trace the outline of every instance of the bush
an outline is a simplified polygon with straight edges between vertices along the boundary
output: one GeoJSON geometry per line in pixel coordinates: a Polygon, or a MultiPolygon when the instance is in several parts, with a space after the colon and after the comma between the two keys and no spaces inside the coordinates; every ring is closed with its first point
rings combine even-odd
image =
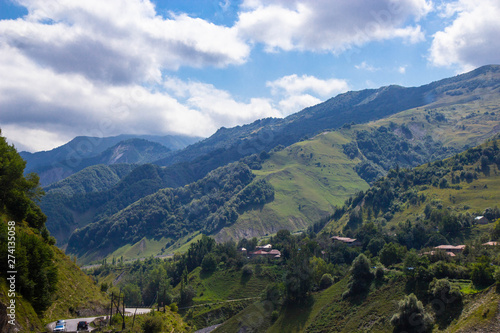
{"type": "Polygon", "coordinates": [[[164,328],[164,324],[162,319],[158,316],[152,315],[154,316],[147,316],[141,326],[144,333],[158,333],[162,332],[164,328]]]}
{"type": "Polygon", "coordinates": [[[375,278],[380,281],[381,280],[384,278],[385,273],[383,267],[379,266],[378,266],[375,271],[375,278]]]}
{"type": "Polygon", "coordinates": [[[217,266],[217,261],[215,257],[212,253],[208,253],[210,254],[205,255],[201,263],[201,265],[203,272],[212,272],[216,270],[217,266]]]}
{"type": "Polygon", "coordinates": [[[276,310],[274,310],[271,314],[271,319],[273,322],[276,321],[279,316],[279,312],[276,310]]]}
{"type": "Polygon", "coordinates": [[[434,279],[431,283],[429,287],[431,295],[436,299],[440,299],[449,304],[457,301],[461,302],[462,298],[462,295],[459,288],[451,284],[448,279],[434,279]]]}
{"type": "Polygon", "coordinates": [[[490,266],[490,259],[485,256],[478,258],[478,262],[473,265],[471,272],[470,278],[476,286],[488,286],[495,282],[493,275],[494,273],[494,268],[490,266]]]}
{"type": "Polygon", "coordinates": [[[327,273],[322,275],[320,282],[320,289],[325,289],[329,287],[333,284],[334,281],[332,276],[330,276],[332,275],[327,273]]]}
{"type": "Polygon", "coordinates": [[[251,276],[253,273],[253,271],[250,265],[245,265],[242,270],[242,274],[245,276],[251,276]]]}
{"type": "Polygon", "coordinates": [[[385,244],[382,249],[381,249],[379,254],[380,258],[380,262],[385,266],[389,266],[398,263],[402,261],[406,253],[406,248],[401,245],[397,244],[390,242],[392,243],[385,244]]]}
{"type": "Polygon", "coordinates": [[[369,290],[371,283],[373,279],[373,275],[370,269],[370,262],[364,254],[360,254],[353,262],[350,269],[350,277],[348,285],[348,289],[343,295],[344,298],[358,294],[363,293],[369,290]]]}
{"type": "Polygon", "coordinates": [[[422,304],[414,294],[410,294],[398,303],[398,311],[391,319],[391,323],[394,327],[394,332],[430,332],[432,327],[432,319],[425,311],[422,304]]]}
{"type": "Polygon", "coordinates": [[[171,305],[170,303],[170,310],[173,312],[178,312],[178,307],[176,303],[172,303],[171,305]]]}

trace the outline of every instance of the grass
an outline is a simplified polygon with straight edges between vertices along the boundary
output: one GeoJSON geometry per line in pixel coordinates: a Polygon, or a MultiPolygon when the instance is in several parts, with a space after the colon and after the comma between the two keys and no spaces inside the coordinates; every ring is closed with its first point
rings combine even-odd
{"type": "Polygon", "coordinates": [[[465,297],[465,304],[461,316],[443,331],[436,331],[439,332],[453,333],[456,332],[494,332],[498,331],[498,320],[500,296],[497,291],[495,285],[482,291],[465,297]]]}
{"type": "MultiPolygon", "coordinates": [[[[39,332],[44,331],[44,327],[39,317],[38,317],[30,303],[17,293],[16,292],[15,303],[15,310],[16,322],[19,324],[16,327],[18,331],[22,331],[39,332]]],[[[8,306],[11,298],[8,296],[9,290],[6,280],[2,278],[0,281],[0,303],[3,305],[8,306]]],[[[6,321],[11,319],[7,317],[5,319],[6,326],[9,327],[10,325],[6,321]]],[[[6,315],[10,310],[5,309],[6,313],[2,313],[2,316],[6,315]]]]}
{"type": "Polygon", "coordinates": [[[203,273],[199,267],[189,274],[188,283],[196,289],[198,295],[194,299],[195,304],[199,304],[215,302],[225,300],[237,299],[255,297],[259,297],[268,284],[272,282],[277,276],[281,274],[279,267],[263,265],[261,273],[258,276],[255,272],[255,264],[248,264],[253,267],[254,273],[249,277],[244,277],[241,270],[231,269],[221,269],[211,273],[203,273]]]}
{"type": "MultiPolygon", "coordinates": [[[[251,276],[243,276],[241,270],[231,269],[219,269],[212,273],[203,273],[199,267],[189,274],[188,280],[188,284],[195,288],[197,295],[193,300],[194,308],[180,310],[184,315],[185,320],[195,327],[200,328],[222,323],[238,313],[260,298],[267,285],[275,281],[277,277],[283,274],[280,267],[272,265],[262,264],[259,274],[255,273],[256,270],[255,264],[249,263],[254,272],[251,276]],[[239,300],[234,302],[225,302],[229,300],[239,300]]],[[[180,286],[175,287],[178,290],[180,286]]]]}
{"type": "Polygon", "coordinates": [[[107,303],[107,299],[105,295],[101,293],[98,287],[94,283],[92,279],[81,271],[76,264],[72,261],[60,250],[55,247],[55,260],[58,270],[58,279],[57,290],[54,296],[54,301],[44,314],[43,322],[47,323],[64,318],[74,318],[81,314],[88,313],[103,314],[107,303]]]}
{"type": "MultiPolygon", "coordinates": [[[[462,102],[459,96],[440,96],[437,103],[404,111],[383,119],[341,130],[323,133],[309,140],[299,142],[271,155],[271,158],[264,163],[262,169],[254,171],[258,179],[265,178],[275,187],[275,200],[265,205],[246,212],[239,217],[236,223],[221,230],[216,237],[219,240],[268,235],[284,228],[291,230],[302,230],[332,212],[335,206],[341,206],[347,198],[357,192],[368,188],[368,184],[357,175],[353,168],[360,160],[356,158],[351,160],[343,152],[342,145],[351,141],[358,131],[369,130],[383,126],[390,127],[391,123],[399,125],[406,124],[412,131],[414,136],[413,140],[423,140],[427,135],[447,146],[462,150],[468,147],[475,146],[494,135],[496,127],[500,120],[500,104],[497,96],[485,93],[484,98],[470,102],[462,102]],[[445,121],[432,120],[438,114],[444,115],[445,121]]],[[[454,198],[461,202],[471,201],[473,207],[487,207],[493,203],[500,188],[499,182],[491,183],[487,182],[476,184],[476,193],[467,193],[465,198],[454,198]],[[480,186],[488,185],[489,191],[482,191],[480,186]]],[[[339,232],[344,224],[328,227],[335,232],[339,232]]],[[[451,190],[445,190],[440,194],[449,195],[451,190]]],[[[414,215],[418,214],[416,210],[407,212],[414,215]]],[[[393,221],[406,220],[402,216],[393,221]]]]}
{"type": "Polygon", "coordinates": [[[274,233],[281,229],[297,230],[306,228],[313,223],[333,212],[335,206],[340,206],[348,197],[357,192],[368,188],[368,184],[357,175],[353,168],[360,160],[350,160],[343,152],[342,145],[350,141],[349,135],[338,132],[325,132],[310,140],[299,142],[276,153],[272,154],[271,158],[264,163],[261,170],[255,170],[256,180],[264,178],[272,184],[275,190],[275,199],[271,202],[262,207],[247,211],[239,217],[236,223],[222,230],[216,238],[221,239],[260,236],[274,233]]]}
{"type": "Polygon", "coordinates": [[[374,287],[366,299],[348,300],[342,299],[342,293],[347,289],[347,277],[325,290],[313,294],[308,301],[302,304],[293,303],[283,307],[280,312],[279,316],[273,324],[271,315],[274,308],[268,303],[260,301],[253,304],[226,322],[214,332],[236,332],[240,330],[258,332],[288,332],[292,333],[305,332],[388,332],[392,330],[390,320],[397,307],[397,302],[404,296],[404,282],[400,281],[382,285],[378,289],[374,287]]]}
{"type": "MultiPolygon", "coordinates": [[[[111,262],[113,258],[118,259],[123,256],[124,261],[132,261],[153,256],[166,256],[171,255],[175,252],[184,253],[189,249],[190,244],[201,239],[201,232],[196,232],[185,236],[172,243],[172,239],[168,238],[155,239],[144,237],[139,241],[134,244],[126,244],[117,249],[106,257],[107,262],[111,262]]],[[[79,258],[79,263],[89,263],[92,259],[81,257],[83,258],[79,258]]]]}

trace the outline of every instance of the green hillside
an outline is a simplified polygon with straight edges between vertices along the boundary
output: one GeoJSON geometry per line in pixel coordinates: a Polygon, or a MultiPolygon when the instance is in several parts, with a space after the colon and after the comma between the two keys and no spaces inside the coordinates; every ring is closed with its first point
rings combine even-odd
{"type": "MultiPolygon", "coordinates": [[[[435,235],[436,239],[447,242],[464,242],[469,234],[488,230],[488,226],[474,226],[474,218],[482,214],[492,221],[500,217],[498,206],[500,199],[500,139],[496,137],[486,143],[445,160],[426,164],[414,169],[394,169],[385,177],[375,182],[369,190],[361,192],[348,200],[336,218],[327,224],[324,230],[331,233],[343,233],[353,235],[366,223],[373,223],[385,229],[391,228],[392,232],[400,232],[402,238],[406,232],[417,233],[419,228],[428,230],[435,227],[439,230],[435,235]],[[439,223],[443,216],[447,218],[447,223],[439,223]]],[[[425,245],[424,240],[415,239],[411,240],[420,247],[425,245]]],[[[412,248],[416,245],[408,243],[412,248]]]]}
{"type": "Polygon", "coordinates": [[[254,171],[258,179],[264,178],[275,188],[275,199],[262,208],[251,210],[240,216],[235,224],[222,230],[216,237],[221,240],[233,238],[260,236],[273,233],[282,228],[293,230],[304,229],[323,218],[333,213],[335,206],[341,206],[344,200],[360,191],[369,188],[367,183],[387,174],[389,170],[397,165],[401,167],[413,167],[432,161],[448,157],[469,147],[477,145],[500,131],[500,102],[498,97],[487,95],[484,100],[443,106],[431,104],[427,107],[407,110],[384,119],[362,125],[349,126],[337,131],[323,133],[312,139],[300,142],[271,155],[270,159],[263,163],[262,169],[254,171]]]}
{"type": "MultiPolygon", "coordinates": [[[[188,215],[190,220],[182,237],[192,238],[191,234],[200,231],[213,233],[218,241],[265,236],[281,229],[302,230],[331,215],[346,199],[360,191],[368,189],[369,184],[395,167],[413,167],[432,161],[448,157],[493,135],[500,130],[500,103],[493,96],[483,100],[443,106],[413,109],[396,114],[388,118],[366,124],[345,126],[337,131],[324,132],[311,139],[302,141],[285,148],[281,147],[275,149],[268,154],[254,155],[241,160],[252,169],[252,182],[243,184],[242,188],[225,189],[226,193],[224,207],[207,222],[194,222],[204,210],[198,211],[198,217],[188,215]],[[251,189],[263,181],[273,187],[273,196],[255,205],[245,204],[244,208],[236,208],[230,218],[228,207],[236,207],[234,203],[244,192],[253,193],[251,189]],[[216,215],[229,217],[226,221],[206,229],[216,215]]],[[[159,221],[147,224],[148,232],[133,234],[141,237],[136,240],[122,237],[122,242],[96,256],[79,254],[81,262],[99,258],[124,255],[128,259],[172,253],[180,246],[172,247],[173,242],[178,243],[181,235],[168,235],[154,227],[159,221]],[[151,244],[146,251],[145,244],[151,244]]],[[[137,215],[140,210],[158,210],[154,206],[163,194],[163,190],[154,195],[155,199],[143,199],[109,218],[93,225],[93,228],[105,228],[109,234],[111,224],[122,223],[121,219],[132,211],[137,215]],[[110,224],[106,228],[103,223],[110,224]]],[[[203,199],[203,194],[195,194],[196,206],[191,201],[183,214],[190,214],[208,199],[203,199]]],[[[199,184],[211,184],[219,187],[220,181],[210,176],[199,184]]],[[[194,183],[185,187],[184,191],[201,186],[194,183]]],[[[225,168],[219,168],[218,174],[224,173],[225,168]]],[[[89,234],[87,228],[78,232],[89,234]]],[[[90,244],[88,240],[77,244],[90,244]]]]}
{"type": "Polygon", "coordinates": [[[354,166],[361,160],[357,159],[350,160],[343,152],[342,146],[350,141],[349,136],[339,132],[328,132],[309,140],[303,141],[271,154],[271,157],[262,164],[262,169],[253,171],[257,180],[264,179],[272,185],[275,191],[274,200],[261,207],[249,210],[239,216],[234,224],[221,230],[215,237],[220,240],[247,238],[275,233],[281,229],[287,229],[294,230],[305,229],[313,223],[329,215],[334,211],[334,207],[342,204],[345,199],[357,192],[368,188],[368,184],[354,171],[354,166]]]}
{"type": "MultiPolygon", "coordinates": [[[[266,119],[245,126],[219,130],[214,136],[173,155],[174,159],[186,153],[193,162],[163,167],[144,165],[136,168],[112,187],[104,190],[71,196],[63,193],[64,186],[52,191],[42,205],[48,216],[48,228],[58,237],[59,245],[64,247],[73,229],[82,229],[74,233],[76,248],[70,247],[70,253],[77,253],[83,263],[111,255],[124,255],[131,259],[174,251],[171,243],[178,243],[181,238],[189,239],[197,232],[211,233],[219,240],[260,237],[274,233],[280,229],[302,230],[328,216],[350,196],[362,190],[396,166],[412,167],[451,156],[492,137],[500,131],[500,86],[496,85],[500,71],[497,66],[488,66],[469,73],[416,88],[384,87],[374,91],[349,92],[285,119],[290,132],[284,133],[280,120],[266,119]],[[187,202],[176,202],[175,193],[197,187],[196,182],[207,182],[207,174],[215,165],[222,165],[235,159],[248,166],[253,174],[251,182],[225,189],[224,202],[210,204],[202,193],[189,194],[187,202]],[[99,253],[86,253],[77,248],[87,247],[93,252],[97,250],[90,244],[93,238],[122,240],[105,249],[106,242],[100,244],[99,253]],[[273,195],[239,207],[241,196],[261,196],[265,187],[269,193],[272,186],[273,195]],[[130,223],[132,216],[147,216],[141,225],[148,226],[128,230],[128,235],[121,234],[130,223]],[[166,200],[166,193],[174,193],[175,208],[168,210],[157,204],[166,200]],[[158,225],[177,226],[171,234],[158,229],[158,225]],[[337,129],[328,129],[327,124],[339,126],[338,119],[350,120],[337,129]],[[202,156],[196,154],[197,149],[207,153],[213,148],[218,152],[202,156]],[[266,140],[266,144],[253,145],[251,138],[266,140]],[[316,134],[310,140],[298,134],[316,134]],[[279,142],[291,142],[290,147],[279,146],[279,142]],[[154,244],[146,251],[141,251],[147,243],[154,244]],[[353,121],[372,121],[359,125],[353,121]],[[200,221],[210,215],[210,221],[200,221]],[[184,190],[177,186],[185,184],[184,190]]],[[[70,187],[81,188],[76,181],[70,187]]]]}
{"type": "Polygon", "coordinates": [[[107,165],[101,164],[86,168],[69,177],[45,187],[48,196],[50,193],[58,194],[62,194],[66,196],[73,196],[76,194],[80,194],[103,191],[112,187],[131,172],[136,166],[132,164],[119,164],[107,165]]]}
{"type": "Polygon", "coordinates": [[[0,306],[3,310],[0,315],[1,328],[9,328],[24,331],[44,331],[43,324],[57,319],[75,317],[79,314],[103,314],[106,299],[90,279],[59,249],[54,246],[55,240],[44,226],[46,218],[36,204],[43,193],[38,184],[38,177],[34,174],[23,175],[25,163],[12,145],[8,145],[4,137],[0,137],[0,223],[0,255],[3,259],[1,263],[0,306]],[[6,307],[15,301],[15,318],[6,317],[6,307]],[[12,276],[15,280],[6,280],[12,276]]]}
{"type": "MultiPolygon", "coordinates": [[[[346,287],[346,278],[323,291],[314,294],[307,304],[290,305],[280,311],[278,318],[272,318],[272,305],[265,302],[257,302],[249,306],[217,328],[213,333],[230,333],[243,329],[247,332],[375,332],[392,332],[391,318],[397,310],[398,302],[405,296],[405,283],[403,279],[397,279],[390,283],[374,288],[365,299],[355,302],[343,299],[342,294],[346,287]]],[[[492,332],[496,330],[500,321],[500,315],[498,308],[500,297],[493,287],[478,293],[465,297],[462,313],[452,324],[445,328],[441,329],[436,324],[431,332],[492,332]]],[[[427,311],[432,312],[431,306],[428,304],[427,311]]]]}

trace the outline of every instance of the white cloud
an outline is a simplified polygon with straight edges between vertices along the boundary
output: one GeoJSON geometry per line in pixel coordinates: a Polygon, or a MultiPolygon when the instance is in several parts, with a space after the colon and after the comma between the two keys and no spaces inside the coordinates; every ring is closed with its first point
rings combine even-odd
{"type": "Polygon", "coordinates": [[[113,0],[102,1],[96,0],[77,1],[65,0],[50,2],[39,0],[18,0],[30,13],[23,19],[0,21],[0,42],[15,48],[44,66],[48,66],[59,72],[79,73],[93,80],[125,84],[135,81],[161,80],[161,69],[176,69],[182,66],[214,66],[218,67],[245,62],[251,49],[237,34],[235,29],[216,25],[198,18],[192,18],[186,15],[171,15],[167,18],[156,15],[154,5],[148,0],[131,0],[127,1],[113,0]]]}
{"type": "Polygon", "coordinates": [[[307,91],[309,91],[323,97],[330,97],[334,94],[347,91],[348,89],[348,85],[347,81],[340,79],[336,79],[334,78],[325,80],[319,79],[313,76],[305,75],[299,76],[295,74],[285,76],[274,81],[267,82],[266,85],[271,88],[272,92],[275,94],[282,92],[284,92],[289,95],[297,95],[307,91]]]}
{"type": "Polygon", "coordinates": [[[279,102],[279,106],[281,111],[284,115],[289,115],[299,111],[303,109],[320,103],[322,101],[315,97],[308,94],[303,94],[299,95],[295,95],[286,97],[279,102]]]}
{"type": "Polygon", "coordinates": [[[500,57],[498,51],[500,48],[500,40],[498,37],[500,34],[500,2],[496,0],[484,0],[480,1],[464,0],[460,0],[450,4],[442,9],[442,15],[448,17],[454,17],[453,22],[442,31],[437,32],[434,37],[430,50],[429,59],[433,65],[440,66],[451,66],[458,65],[463,72],[482,65],[500,63],[500,57]]]}
{"type": "Polygon", "coordinates": [[[202,110],[193,109],[167,94],[150,90],[136,84],[117,86],[92,81],[80,74],[68,73],[58,73],[49,68],[42,68],[33,62],[16,49],[3,46],[0,50],[0,71],[3,75],[0,85],[0,118],[2,129],[8,138],[34,150],[40,149],[40,141],[44,141],[44,148],[52,147],[77,135],[107,136],[126,133],[139,134],[158,134],[173,133],[204,136],[209,135],[224,123],[202,110]],[[37,135],[29,138],[27,134],[37,135]]]}
{"type": "Polygon", "coordinates": [[[361,64],[357,65],[355,65],[355,68],[359,70],[365,70],[370,72],[374,72],[379,70],[381,69],[368,64],[366,61],[363,61],[361,64]]]}
{"type": "Polygon", "coordinates": [[[412,43],[424,40],[424,35],[419,25],[408,25],[408,21],[416,22],[432,10],[432,4],[426,0],[403,0],[396,2],[392,0],[371,1],[373,0],[341,1],[319,0],[309,1],[273,0],[274,1],[248,0],[242,4],[243,11],[239,15],[239,20],[236,25],[241,35],[255,42],[263,43],[269,51],[286,50],[331,51],[337,53],[368,42],[396,38],[402,38],[412,43]]]}
{"type": "Polygon", "coordinates": [[[307,107],[315,105],[322,101],[317,97],[325,98],[334,96],[339,93],[347,91],[349,88],[347,81],[340,79],[333,78],[324,80],[313,76],[305,75],[300,76],[294,74],[282,77],[273,81],[269,81],[265,84],[271,89],[272,94],[279,100],[278,104],[281,111],[284,116],[297,112],[307,107]]]}
{"type": "MultiPolygon", "coordinates": [[[[251,98],[248,103],[240,102],[236,101],[232,95],[226,91],[218,89],[210,84],[198,82],[184,82],[177,78],[167,78],[164,83],[165,87],[179,98],[184,100],[185,105],[192,109],[201,111],[211,119],[215,125],[229,127],[251,122],[259,118],[272,117],[282,117],[282,113],[273,107],[271,100],[263,98],[251,98]]],[[[218,129],[212,126],[213,130],[218,129]]]]}
{"type": "Polygon", "coordinates": [[[404,74],[406,73],[406,69],[407,67],[405,64],[404,66],[400,66],[398,69],[398,71],[400,74],[404,74]]]}

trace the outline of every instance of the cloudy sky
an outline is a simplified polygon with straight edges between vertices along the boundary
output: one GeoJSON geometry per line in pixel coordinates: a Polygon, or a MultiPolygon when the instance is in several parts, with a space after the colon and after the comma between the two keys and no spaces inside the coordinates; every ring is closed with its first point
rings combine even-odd
{"type": "Polygon", "coordinates": [[[500,63],[500,1],[494,0],[219,0],[209,1],[187,0],[0,0],[0,127],[4,136],[20,150],[38,151],[54,148],[78,135],[107,136],[122,134],[179,134],[210,136],[221,126],[230,127],[247,123],[263,117],[283,117],[346,91],[378,87],[390,84],[416,86],[461,73],[486,64],[500,63]]]}

